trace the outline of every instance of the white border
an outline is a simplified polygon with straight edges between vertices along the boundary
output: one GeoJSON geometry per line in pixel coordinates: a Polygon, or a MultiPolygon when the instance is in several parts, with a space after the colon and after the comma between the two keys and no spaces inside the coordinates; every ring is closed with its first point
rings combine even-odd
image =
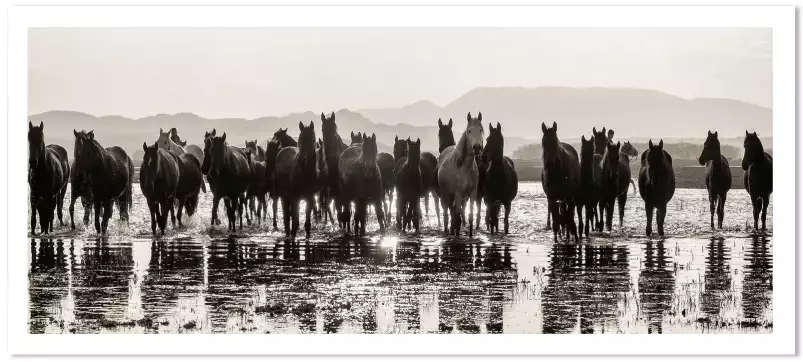
{"type": "MultiPolygon", "coordinates": [[[[572,27],[773,27],[773,125],[775,157],[780,164],[795,165],[795,132],[789,132],[795,121],[795,9],[789,6],[764,7],[760,6],[721,7],[703,6],[631,7],[625,6],[595,7],[444,7],[440,6],[366,7],[181,7],[171,6],[149,7],[49,7],[12,7],[9,12],[9,113],[7,150],[24,150],[25,119],[27,115],[27,28],[32,27],[430,27],[506,27],[515,26],[572,27]]],[[[774,326],[772,335],[601,335],[594,336],[532,335],[438,335],[84,335],[76,336],[27,334],[27,274],[26,255],[28,246],[25,213],[12,211],[27,208],[24,177],[8,179],[8,268],[9,276],[8,333],[9,353],[16,354],[379,354],[761,354],[795,354],[795,202],[793,197],[774,197],[774,228],[774,326]]],[[[775,194],[786,195],[794,194],[794,168],[776,168],[775,194]]],[[[25,167],[24,156],[15,152],[8,159],[8,169],[19,175],[25,167]]]]}

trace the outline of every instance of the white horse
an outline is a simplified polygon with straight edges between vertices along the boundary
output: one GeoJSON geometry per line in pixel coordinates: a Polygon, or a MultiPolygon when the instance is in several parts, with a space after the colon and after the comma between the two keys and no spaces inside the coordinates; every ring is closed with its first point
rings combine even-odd
{"type": "Polygon", "coordinates": [[[180,146],[171,140],[169,132],[165,132],[160,128],[160,133],[159,137],[156,142],[159,148],[166,149],[180,155],[184,154],[185,152],[184,148],[180,146]]]}
{"type": "Polygon", "coordinates": [[[460,228],[465,214],[464,209],[466,202],[470,200],[469,227],[469,237],[473,236],[473,209],[477,199],[477,189],[479,174],[478,166],[474,156],[482,151],[484,138],[484,130],[482,124],[482,116],[480,112],[477,118],[472,118],[469,112],[467,118],[467,125],[456,146],[449,146],[440,153],[438,160],[438,183],[440,200],[443,208],[445,232],[459,236],[460,228]],[[450,212],[452,216],[451,229],[447,219],[450,212]]]}

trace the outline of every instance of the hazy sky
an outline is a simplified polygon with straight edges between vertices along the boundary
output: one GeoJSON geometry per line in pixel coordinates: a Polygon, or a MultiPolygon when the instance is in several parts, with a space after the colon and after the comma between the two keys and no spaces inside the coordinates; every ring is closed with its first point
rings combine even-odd
{"type": "Polygon", "coordinates": [[[310,110],[316,112],[344,109],[398,107],[425,99],[442,106],[478,86],[597,86],[650,88],[683,97],[727,97],[771,107],[772,83],[772,29],[740,28],[312,28],[42,28],[29,31],[29,115],[51,110],[73,110],[99,115],[145,116],[160,113],[192,112],[208,118],[237,117],[251,118],[310,110]]]}

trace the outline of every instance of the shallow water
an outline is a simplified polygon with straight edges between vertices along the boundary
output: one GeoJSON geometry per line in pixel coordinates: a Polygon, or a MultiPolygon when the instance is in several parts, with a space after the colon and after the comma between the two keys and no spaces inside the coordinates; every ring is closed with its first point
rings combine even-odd
{"type": "Polygon", "coordinates": [[[317,225],[310,240],[289,241],[271,227],[247,227],[234,238],[228,238],[224,226],[208,227],[211,194],[202,195],[200,214],[189,219],[185,230],[170,229],[165,237],[153,238],[141,195],[135,186],[135,208],[130,225],[113,220],[107,237],[98,239],[93,230],[69,231],[58,226],[54,238],[29,238],[29,329],[31,333],[545,333],[772,333],[772,206],[768,213],[768,234],[752,237],[745,226],[753,221],[746,191],[732,189],[727,202],[724,232],[710,233],[706,191],[679,189],[668,209],[666,239],[644,238],[644,209],[639,197],[631,195],[623,228],[595,236],[581,243],[553,242],[551,232],[544,231],[546,202],[539,183],[522,183],[511,213],[511,235],[494,237],[482,231],[474,239],[443,237],[431,208],[420,235],[376,234],[376,222],[369,222],[369,238],[356,239],[317,225]]]}

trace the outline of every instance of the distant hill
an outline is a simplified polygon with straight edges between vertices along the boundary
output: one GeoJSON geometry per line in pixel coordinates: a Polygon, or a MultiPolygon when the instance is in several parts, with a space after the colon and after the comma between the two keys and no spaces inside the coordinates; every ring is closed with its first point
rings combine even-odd
{"type": "Polygon", "coordinates": [[[604,126],[615,129],[621,137],[686,137],[705,134],[708,130],[719,130],[721,137],[734,137],[742,135],[745,129],[758,131],[760,135],[770,136],[772,132],[772,109],[736,100],[707,98],[685,99],[653,90],[626,88],[585,88],[551,87],[528,88],[512,87],[476,88],[443,107],[424,101],[403,107],[391,109],[366,109],[357,111],[376,122],[391,124],[401,123],[419,126],[435,125],[438,118],[464,120],[467,112],[483,112],[484,120],[503,123],[503,132],[527,138],[540,139],[540,123],[557,121],[560,134],[565,138],[579,138],[583,134],[590,135],[591,128],[604,126]]]}
{"type": "MultiPolygon", "coordinates": [[[[108,116],[98,117],[84,113],[69,111],[52,111],[29,116],[29,120],[37,124],[42,120],[45,124],[46,142],[61,144],[72,154],[74,139],[72,130],[94,130],[97,138],[105,147],[116,145],[123,147],[131,154],[142,147],[143,141],[152,144],[158,137],[160,127],[165,131],[175,126],[180,136],[191,144],[201,144],[204,132],[215,128],[219,133],[226,132],[229,144],[243,147],[245,140],[257,139],[263,147],[278,128],[289,128],[288,132],[295,137],[298,135],[298,121],[307,123],[314,120],[316,136],[321,137],[320,113],[307,112],[290,114],[282,117],[262,117],[250,120],[239,118],[207,119],[191,113],[161,114],[135,119],[118,116],[108,116]]],[[[422,139],[422,151],[438,151],[437,125],[421,127],[400,124],[392,125],[373,122],[359,113],[344,109],[335,112],[340,134],[346,144],[350,141],[350,131],[359,132],[376,133],[379,151],[391,153],[394,139],[397,135],[403,138],[422,139]]],[[[507,137],[506,142],[506,152],[509,156],[518,147],[533,141],[518,137],[507,137]]],[[[460,135],[455,127],[456,139],[460,135]]]]}

